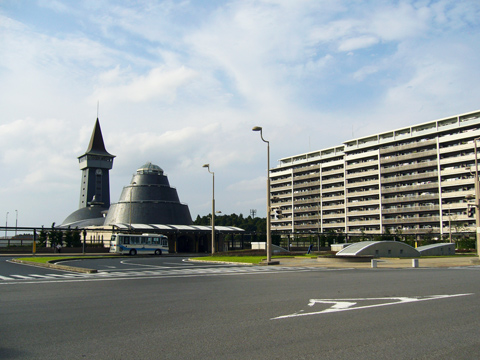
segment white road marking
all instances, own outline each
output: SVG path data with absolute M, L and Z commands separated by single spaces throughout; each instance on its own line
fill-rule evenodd
M 29 276 L 18 275 L 14 278 L 15 275 L 8 275 L 11 277 L 0 277 L 0 280 L 6 280 L 0 283 L 0 285 L 12 284 L 45 283 L 60 282 L 89 281 L 141 279 L 163 278 L 182 277 L 209 276 L 236 275 L 248 275 L 275 274 L 289 272 L 306 272 L 319 270 L 315 269 L 302 267 L 259 267 L 243 266 L 245 267 L 203 268 L 168 269 L 125 271 L 119 271 L 101 272 L 90 274 L 78 274 L 74 273 L 62 274 L 29 275 Z M 323 271 L 332 271 L 326 269 Z
M 2 276 L 0 274 L 0 280 L 14 280 L 14 279 L 10 277 Z
M 329 313 L 347 311 L 364 309 L 408 303 L 442 299 L 454 297 L 466 296 L 473 295 L 473 293 L 468 293 L 464 294 L 440 295 L 413 297 L 393 297 L 371 298 L 336 299 L 310 299 L 308 305 L 308 306 L 312 307 L 317 304 L 334 304 L 330 307 L 321 311 L 311 312 L 299 312 L 292 314 L 280 316 L 270 319 L 272 320 L 283 319 L 304 316 L 308 316 Z M 362 306 L 354 307 L 357 303 L 362 301 L 382 301 L 382 303 Z

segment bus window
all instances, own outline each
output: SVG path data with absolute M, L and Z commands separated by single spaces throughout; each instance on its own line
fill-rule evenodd
M 130 244 L 130 240 L 129 236 L 124 236 L 123 239 L 123 244 Z
M 155 237 L 153 238 L 152 239 L 152 243 L 157 245 L 161 242 L 159 242 L 159 238 Z

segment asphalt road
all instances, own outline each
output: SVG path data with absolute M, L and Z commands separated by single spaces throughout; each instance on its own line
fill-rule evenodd
M 480 342 L 478 332 L 480 325 L 480 268 L 402 269 L 345 269 L 329 270 L 320 268 L 250 267 L 186 264 L 177 259 L 162 258 L 130 259 L 122 264 L 102 261 L 96 265 L 103 268 L 99 274 L 75 276 L 51 270 L 0 263 L 0 274 L 12 280 L 0 280 L 0 359 L 317 359 L 480 359 Z M 14 278 L 11 267 L 26 269 L 23 277 Z M 47 274 L 65 274 L 64 278 Z M 35 278 L 34 273 L 45 276 Z

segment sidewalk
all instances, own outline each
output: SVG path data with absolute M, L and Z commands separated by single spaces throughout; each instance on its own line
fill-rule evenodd
M 280 261 L 280 266 L 296 266 L 315 267 L 338 268 L 371 268 L 371 260 L 362 260 L 360 261 L 354 258 L 350 259 L 340 258 L 327 258 L 323 257 L 317 258 L 288 258 L 274 259 Z M 457 267 L 480 266 L 480 261 L 478 257 L 447 257 L 437 258 L 430 257 L 426 258 L 418 258 L 418 268 L 449 267 Z M 377 268 L 412 268 L 412 259 L 392 258 L 376 258 L 377 262 Z

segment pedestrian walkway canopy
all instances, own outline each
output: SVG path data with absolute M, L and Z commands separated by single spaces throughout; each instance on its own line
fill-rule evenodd
M 209 233 L 213 230 L 211 226 L 195 225 L 183 225 L 149 224 L 135 224 L 117 223 L 112 225 L 113 229 L 123 231 L 131 231 L 156 232 L 161 232 L 165 234 L 182 232 L 183 233 L 203 233 L 201 232 Z M 241 233 L 245 230 L 237 227 L 225 226 L 215 226 L 215 232 L 236 233 Z
M 419 257 L 421 253 L 414 248 L 402 242 L 394 241 L 363 241 L 351 245 L 336 253 L 336 256 L 361 256 L 384 257 Z

